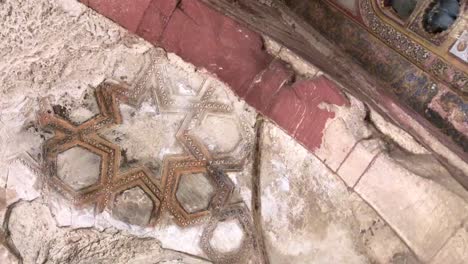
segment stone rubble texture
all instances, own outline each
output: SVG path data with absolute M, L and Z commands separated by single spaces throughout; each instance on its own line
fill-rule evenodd
M 409 135 L 388 123 L 360 101 L 337 90 L 328 91 L 329 83 L 320 70 L 306 63 L 293 53 L 269 39 L 265 40 L 267 55 L 260 55 L 265 59 L 249 66 L 256 71 L 269 64 L 258 87 L 274 88 L 287 84 L 289 93 L 295 89 L 313 104 L 301 112 L 304 120 L 291 136 L 274 122 L 266 120 L 261 128 L 255 127 L 259 114 L 247 104 L 253 99 L 246 92 L 245 102 L 233 94 L 255 77 L 237 70 L 243 65 L 233 65 L 231 69 L 239 78 L 223 82 L 211 73 L 223 79 L 226 72 L 213 66 L 197 67 L 183 60 L 202 60 L 189 54 L 177 54 L 179 46 L 174 46 L 168 53 L 135 36 L 131 32 L 148 30 L 129 20 L 123 25 L 127 31 L 74 0 L 6 0 L 0 2 L 0 58 L 0 222 L 0 263 L 228 263 L 262 263 L 258 247 L 263 240 L 270 263 L 448 263 L 466 263 L 467 257 L 468 194 L 432 156 Z M 119 101 L 118 108 L 122 123 L 99 130 L 98 136 L 118 147 L 121 159 L 118 165 L 118 176 L 144 167 L 150 181 L 162 189 L 169 182 L 174 185 L 162 203 L 144 184 L 127 186 L 111 195 L 110 204 L 101 212 L 87 204 L 77 206 L 50 183 L 51 176 L 43 167 L 43 145 L 55 135 L 38 124 L 38 115 L 44 105 L 50 105 L 54 114 L 77 125 L 96 117 L 101 111 L 95 92 L 109 79 L 132 92 L 130 99 Z M 175 12 L 175 0 L 162 7 L 158 1 L 140 1 L 126 14 L 140 14 L 148 25 L 158 22 L 177 28 L 177 24 L 187 24 L 190 34 L 203 34 L 209 50 L 211 30 L 216 24 L 206 16 L 202 22 L 212 27 L 196 27 L 184 11 L 213 15 L 215 22 L 224 21 L 228 38 L 234 26 L 218 15 L 208 12 L 196 2 L 186 2 Z M 82 148 L 77 147 L 67 152 L 57 155 L 63 169 L 74 168 L 69 183 L 79 182 L 78 189 L 96 180 L 96 164 L 104 160 Z M 192 167 L 179 171 L 173 183 L 168 176 L 170 164 L 182 156 L 197 155 L 189 142 L 193 142 L 205 157 L 237 165 L 212 171 L 204 167 Z M 104 12 L 118 12 L 105 6 L 120 2 L 114 1 L 86 1 Z M 229 195 L 224 208 L 211 211 L 221 195 L 215 190 L 222 190 Z M 192 216 L 199 213 L 201 217 L 187 226 L 180 225 L 179 214 Z M 307 134 L 307 127 L 318 115 L 321 129 Z M 154 22 L 148 15 L 150 9 L 158 9 L 162 20 Z M 261 46 L 262 39 L 253 35 L 248 47 Z M 177 43 L 181 35 L 162 38 L 165 43 Z M 160 40 L 155 32 L 145 32 L 152 38 Z M 259 187 L 253 184 L 253 177 L 260 177 Z M 245 51 L 238 47 L 231 50 L 234 54 Z M 293 74 L 298 79 L 293 83 L 288 83 Z M 167 21 L 174 10 L 175 20 Z M 153 216 L 157 216 L 155 225 L 150 224 Z M 260 207 L 259 217 L 252 213 Z M 69 153 L 80 148 L 80 153 Z M 259 173 L 254 175 L 257 164 Z
M 23 259 L 24 263 L 131 263 L 188 263 L 192 264 L 209 262 L 198 258 L 189 256 L 169 250 L 162 249 L 160 244 L 150 239 L 142 237 L 137 237 L 115 230 L 100 231 L 91 229 L 82 229 L 60 228 L 56 227 L 56 223 L 48 208 L 39 199 L 32 202 L 22 202 L 14 207 L 11 217 L 16 220 L 9 223 L 9 228 L 12 240 Z M 25 215 L 31 216 L 31 218 L 21 217 Z

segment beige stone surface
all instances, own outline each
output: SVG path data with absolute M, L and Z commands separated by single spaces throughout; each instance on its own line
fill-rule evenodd
M 286 62 L 291 65 L 291 66 L 298 75 L 303 77 L 304 78 L 313 78 L 321 74 L 320 70 L 318 68 L 303 60 L 297 55 L 293 52 L 287 48 L 283 46 L 279 52 L 277 56 L 282 60 Z
M 17 201 L 16 191 L 11 189 L 1 188 L 0 189 L 0 223 L 4 224 L 3 223 L 7 212 L 8 207 L 16 201 Z
M 78 190 L 92 185 L 98 183 L 101 165 L 101 160 L 100 156 L 88 150 L 78 146 L 79 147 L 74 147 L 59 154 L 57 158 L 57 176 L 73 189 Z
M 159 206 L 159 204 L 155 205 L 153 203 L 146 193 L 139 187 L 135 187 L 125 191 L 115 197 L 115 201 L 114 205 L 112 209 L 112 215 L 118 219 L 130 224 L 135 225 L 145 226 L 149 223 L 151 214 L 154 208 Z
M 354 187 L 357 182 L 362 175 L 371 164 L 374 159 L 384 148 L 384 143 L 379 139 L 373 139 L 369 140 L 365 140 L 358 142 L 346 158 L 336 173 L 344 180 L 348 187 Z
M 108 232 L 104 233 L 93 230 L 72 230 L 57 238 L 50 242 L 50 246 L 44 254 L 47 259 L 44 263 L 74 263 L 79 264 L 84 263 L 129 264 L 152 263 L 185 264 L 207 264 L 212 262 L 200 258 L 189 256 L 173 251 L 162 249 L 156 241 L 142 238 L 138 238 L 117 232 Z
M 5 264 L 16 264 L 20 262 L 3 244 L 0 244 L 0 263 Z
M 449 240 L 446 244 L 439 252 L 430 263 L 434 264 L 443 264 L 447 263 L 454 264 L 463 264 L 468 262 L 468 225 L 466 224 L 458 230 Z
M 199 125 L 190 132 L 205 142 L 209 150 L 219 154 L 224 154 L 233 151 L 240 142 L 242 140 L 240 130 L 241 129 L 236 120 L 230 116 L 222 117 L 215 115 L 206 115 Z
M 430 152 L 422 146 L 410 135 L 408 133 L 389 122 L 388 122 L 380 115 L 376 112 L 371 110 L 370 113 L 370 118 L 374 126 L 384 135 L 389 138 L 401 147 L 407 151 L 416 154 L 429 154 Z
M 12 210 L 10 219 L 8 223 L 8 228 L 10 233 L 11 241 L 19 252 L 25 263 L 36 263 L 40 257 L 41 247 L 46 245 L 46 241 L 52 240 L 59 230 L 55 225 L 55 222 L 50 213 L 49 209 L 43 204 L 36 200 L 32 202 L 19 202 Z
M 21 200 L 30 201 L 35 199 L 40 196 L 40 191 L 41 185 L 39 179 L 41 174 L 35 161 L 28 155 L 21 155 L 7 161 L 3 167 L 0 167 L 0 169 L 5 175 L 4 182 L 0 188 L 0 223 L 4 223 L 8 207 Z M 0 229 L 2 231 L 3 226 Z
M 207 210 L 211 199 L 214 194 L 215 190 L 215 186 L 210 181 L 204 173 L 192 173 L 190 174 L 183 174 L 180 179 L 180 180 L 176 194 L 177 199 L 181 204 L 184 209 L 189 213 L 193 213 L 198 212 L 203 210 Z
M 265 50 L 270 54 L 276 57 L 279 53 L 283 47 L 283 46 L 268 36 L 266 35 L 261 36 L 263 37 Z
M 262 134 L 261 194 L 263 229 L 268 252 L 271 263 L 406 263 L 418 263 L 409 250 L 386 223 L 361 199 L 347 189 L 343 182 L 315 157 L 309 154 L 305 149 L 274 125 L 268 124 Z
M 377 210 L 380 214 L 395 230 L 416 253 L 423 261 L 429 261 L 442 247 L 452 234 L 468 216 L 468 204 L 461 198 L 435 182 L 424 178 L 412 172 L 401 166 L 387 154 L 378 157 L 372 166 L 364 175 L 356 187 L 356 191 Z
M 350 105 L 338 107 L 333 105 L 328 105 L 323 103 L 319 106 L 335 113 L 335 117 L 328 120 L 323 133 L 321 147 L 313 152 L 328 166 L 334 171 L 338 169 L 355 145 L 362 139 L 370 137 L 372 133 L 372 130 L 364 120 L 366 113 L 366 109 L 364 104 L 353 97 L 350 97 Z
M 218 223 L 213 233 L 213 236 L 210 242 L 215 250 L 222 252 L 230 252 L 238 248 L 241 244 L 244 238 L 244 234 L 241 226 L 238 220 L 229 220 Z
M 449 165 L 460 171 L 461 174 L 468 175 L 468 164 L 452 151 L 443 143 L 436 139 L 431 132 L 418 122 L 413 120 L 411 116 L 395 105 L 393 105 L 392 111 L 404 118 L 411 121 L 406 124 L 419 135 L 419 140 L 426 146 L 446 160 Z M 371 111 L 371 119 L 374 125 L 384 134 L 393 140 L 398 143 L 398 145 L 410 152 L 418 154 L 428 154 L 428 150 L 424 148 L 418 143 L 407 133 L 401 129 L 386 121 L 375 112 Z
M 432 154 L 413 154 L 396 149 L 395 149 L 390 153 L 392 159 L 402 167 L 416 175 L 434 182 L 463 199 L 468 203 L 468 191 L 453 178 L 447 168 L 440 163 Z

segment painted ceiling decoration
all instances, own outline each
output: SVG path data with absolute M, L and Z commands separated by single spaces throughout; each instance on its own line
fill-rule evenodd
M 445 31 L 451 27 L 457 20 L 460 10 L 460 0 L 439 0 L 431 3 L 425 11 L 423 18 L 423 24 L 426 31 L 433 34 L 438 33 Z
M 468 64 L 461 62 L 461 58 L 455 57 L 449 53 L 447 45 L 453 44 L 455 35 L 461 35 L 466 25 L 466 20 L 459 19 L 452 21 L 450 27 L 444 31 L 439 33 L 435 33 L 428 32 L 426 22 L 437 9 L 435 6 L 442 8 L 440 5 L 434 4 L 433 0 L 427 1 L 418 1 L 412 14 L 404 21 L 395 16 L 391 16 L 389 10 L 385 7 L 385 3 L 378 0 L 359 0 L 359 7 L 362 20 L 366 27 L 376 36 L 420 68 L 429 73 L 435 78 L 452 87 L 455 92 L 460 92 L 465 96 L 468 92 L 468 73 L 467 75 Z M 466 9 L 466 1 L 462 1 L 460 9 Z M 436 26 L 428 26 L 432 28 Z
M 418 1 L 416 0 L 391 0 L 387 1 L 384 1 L 384 7 L 391 12 L 388 13 L 396 13 L 397 16 L 403 20 L 405 20 L 409 18 L 413 12 L 416 7 L 416 5 Z M 391 6 L 391 9 L 387 8 Z
M 466 44 L 466 27 L 467 23 L 466 10 L 466 0 L 459 2 L 460 14 L 447 30 L 435 34 L 427 32 L 423 22 L 428 13 L 436 7 L 443 7 L 434 0 L 418 0 L 410 16 L 405 19 L 399 16 L 396 9 L 413 8 L 409 6 L 397 6 L 400 1 L 368 0 L 344 0 L 300 1 L 287 2 L 292 9 L 329 40 L 359 63 L 365 70 L 381 82 L 385 88 L 405 104 L 417 112 L 443 133 L 451 138 L 464 152 L 468 151 L 467 127 L 468 117 L 468 103 L 466 99 L 468 92 L 468 65 L 465 61 L 467 51 Z

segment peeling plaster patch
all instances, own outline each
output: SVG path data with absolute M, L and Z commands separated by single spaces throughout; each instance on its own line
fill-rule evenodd
M 72 226 L 72 211 L 75 209 L 72 209 L 72 205 L 67 201 L 61 197 L 57 194 L 51 194 L 48 199 L 48 205 L 52 215 L 54 218 L 56 222 L 58 227 L 68 227 Z
M 279 202 L 278 204 L 271 187 L 263 190 L 263 193 L 261 198 L 262 204 L 262 217 L 266 219 L 267 223 L 268 221 L 272 221 L 268 219 L 278 219 L 279 222 L 285 222 L 286 218 L 286 215 L 280 213 L 280 207 L 285 207 L 281 204 Z
M 89 207 L 87 208 L 76 210 L 72 210 L 71 213 L 71 225 L 75 228 L 90 228 L 94 226 L 95 224 L 95 217 L 94 208 Z
M 48 206 L 53 217 L 58 227 L 85 228 L 90 228 L 95 226 L 98 218 L 95 214 L 93 207 L 77 208 L 58 194 L 54 193 L 50 193 L 48 197 Z
M 193 133 L 198 137 L 204 142 L 206 142 L 207 146 L 209 150 L 218 153 L 228 153 L 233 151 L 236 146 L 240 143 L 241 139 L 241 135 L 237 124 L 237 120 L 229 117 L 221 117 L 213 115 L 207 115 L 202 122 L 200 126 L 195 129 Z
M 157 227 L 155 231 L 153 231 L 153 237 L 159 240 L 164 248 L 171 249 L 199 256 L 205 256 L 199 245 L 199 243 L 203 228 L 202 226 L 195 226 L 191 227 L 181 228 L 175 225 L 160 226 L 162 227 Z M 185 241 L 182 244 L 181 241 Z
M 59 154 L 57 158 L 57 176 L 68 185 L 75 190 L 79 190 L 97 183 L 99 179 L 101 164 L 101 157 L 98 155 L 82 147 L 73 147 Z
M 252 162 L 249 157 L 249 162 L 246 163 L 243 171 L 239 172 L 228 172 L 228 177 L 232 180 L 236 187 L 235 188 L 232 196 L 231 197 L 231 203 L 238 203 L 244 201 L 246 206 L 251 210 L 252 202 L 252 185 L 251 187 L 252 181 L 251 177 L 252 167 Z
M 148 224 L 150 220 L 152 211 L 154 207 L 159 205 L 155 205 L 149 196 L 139 187 L 134 187 L 124 191 L 116 195 L 112 210 L 112 213 L 115 218 L 120 219 L 130 224 L 144 226 Z
M 53 112 L 58 112 L 61 116 L 68 119 L 76 124 L 81 124 L 90 119 L 99 113 L 99 108 L 95 96 L 93 88 L 89 87 L 85 87 L 85 84 L 72 82 L 64 85 L 65 92 L 56 99 L 53 95 L 48 97 L 49 102 L 55 107 Z
M 227 174 L 231 180 L 234 184 L 235 185 L 237 185 L 238 184 L 237 173 L 234 173 L 230 172 Z
M 267 52 L 272 55 L 276 57 L 278 55 L 282 48 L 282 45 L 275 41 L 271 38 L 265 35 L 263 35 L 264 45 Z
M 50 136 L 38 130 L 38 128 L 34 121 L 35 117 L 35 110 L 38 105 L 32 98 L 25 97 L 16 98 L 18 99 L 13 98 L 3 104 L 0 98 L 0 107 L 5 107 L 0 112 L 0 126 L 2 134 L 1 138 L 2 148 L 0 166 L 4 163 L 6 165 L 21 155 L 27 155 L 34 159 L 38 158 L 41 152 L 41 145 L 45 139 L 49 138 Z
M 297 55 L 287 48 L 286 47 L 282 47 L 280 53 L 279 51 L 278 57 L 284 61 L 290 64 L 294 70 L 305 78 L 313 78 L 319 75 L 320 72 L 319 69 L 304 60 L 303 60 Z
M 366 110 L 364 104 L 353 97 L 349 96 L 350 106 L 338 106 L 321 104 L 321 107 L 333 112 L 336 118 L 328 119 L 323 132 L 322 142 L 319 149 L 314 152 L 319 158 L 333 170 L 337 169 L 358 140 L 368 137 L 373 133 L 364 120 L 366 115 Z
M 12 162 L 11 166 L 8 169 L 8 174 L 7 189 L 15 190 L 17 199 L 21 199 L 25 200 L 30 201 L 40 196 L 40 192 L 36 187 L 37 176 L 28 168 L 19 161 L 17 160 Z

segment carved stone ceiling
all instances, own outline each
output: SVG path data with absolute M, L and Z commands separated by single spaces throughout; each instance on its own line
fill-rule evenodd
M 272 59 L 259 77 L 251 78 L 252 87 L 245 97 L 257 110 L 232 92 L 252 68 L 235 65 L 228 69 L 234 77 L 229 84 L 222 81 L 227 75 L 220 65 L 211 66 L 218 70 L 218 77 L 204 67 L 195 66 L 173 53 L 154 46 L 74 0 L 0 0 L 0 37 L 0 73 L 0 236 L 0 263 L 279 263 L 442 263 L 448 258 L 454 263 L 467 259 L 468 193 L 434 155 L 405 132 L 385 120 L 363 102 L 344 92 L 318 69 L 272 40 L 252 33 L 225 17 L 222 24 L 246 41 L 256 38 L 263 44 L 242 53 L 251 62 L 258 56 Z M 271 110 L 266 100 L 270 94 L 261 89 L 273 90 L 279 95 Z M 211 15 L 203 19 L 222 16 L 201 4 L 198 9 Z M 460 170 L 468 171 L 467 164 L 447 154 Z M 223 49 L 228 53 L 235 44 L 228 42 Z M 271 113 L 266 118 L 258 111 Z

